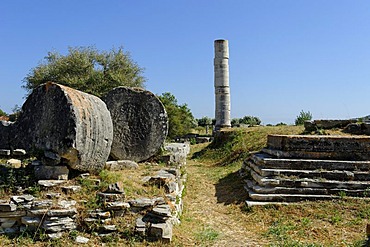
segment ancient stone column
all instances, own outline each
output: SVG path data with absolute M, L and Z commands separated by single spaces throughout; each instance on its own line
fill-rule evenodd
M 228 61 L 229 57 L 228 42 L 227 40 L 215 40 L 214 45 L 215 49 L 214 68 L 214 75 L 215 97 L 215 117 L 216 121 L 215 128 L 216 131 L 222 128 L 227 128 L 231 127 L 230 112 L 230 99 L 229 76 L 229 68 Z
M 113 123 L 114 134 L 111 152 L 112 157 L 119 160 L 132 160 L 138 162 L 143 161 L 158 153 L 167 135 L 168 129 L 168 119 L 166 111 L 162 103 L 153 93 L 139 88 L 117 87 L 109 92 L 103 99 L 110 111 Z
M 17 122 L 14 123 L 13 132 L 14 137 L 12 145 L 18 148 L 22 148 L 35 154 L 44 160 L 47 165 L 65 164 L 74 169 L 96 173 L 103 169 L 109 155 L 113 138 L 113 126 L 110 114 L 104 102 L 97 97 L 68 87 L 53 83 L 46 83 L 34 89 L 22 107 L 22 112 Z

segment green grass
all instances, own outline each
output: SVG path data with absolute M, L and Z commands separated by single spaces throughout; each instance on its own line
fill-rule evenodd
M 196 239 L 197 239 L 204 243 L 205 242 L 211 241 L 215 241 L 219 236 L 220 235 L 217 231 L 210 227 L 204 227 L 200 232 L 196 233 Z

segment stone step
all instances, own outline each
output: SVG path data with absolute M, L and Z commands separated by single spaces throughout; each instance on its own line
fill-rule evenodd
M 292 205 L 293 203 L 282 202 L 266 201 L 256 201 L 246 200 L 245 203 L 247 207 L 259 206 L 274 205 Z
M 247 191 L 250 198 L 254 201 L 264 201 L 285 202 L 295 202 L 307 200 L 330 200 L 334 199 L 339 198 L 338 196 L 326 195 L 320 195 L 300 194 L 263 194 L 257 193 L 251 190 L 246 186 L 244 187 Z
M 276 158 L 266 152 L 269 149 L 263 149 L 261 153 L 256 153 L 249 158 L 256 164 L 264 168 L 283 169 L 311 170 L 317 170 L 321 169 L 326 170 L 334 170 L 357 171 L 370 171 L 370 161 L 357 161 L 335 160 L 326 160 L 304 159 L 282 158 Z
M 342 194 L 347 196 L 356 197 L 370 197 L 370 190 L 366 189 L 359 189 L 355 190 L 345 189 L 336 189 L 314 188 L 307 188 L 285 187 L 265 187 L 257 185 L 256 182 L 246 179 L 244 181 L 247 188 L 252 191 L 259 194 L 289 194 L 324 195 L 338 195 Z
M 354 171 L 332 170 L 325 170 L 321 169 L 313 170 L 289 169 L 281 169 L 265 168 L 256 164 L 253 161 L 249 160 L 244 163 L 251 168 L 261 176 L 266 177 L 272 178 L 277 177 L 286 177 L 309 178 L 323 178 L 328 180 L 349 181 L 370 181 L 370 173 L 366 171 Z
M 275 187 L 286 187 L 309 188 L 314 188 L 337 189 L 360 189 L 365 190 L 370 188 L 370 181 L 338 181 L 334 180 L 314 179 L 307 179 L 303 178 L 303 179 L 282 178 L 276 179 L 278 178 L 269 178 L 263 177 L 258 174 L 252 170 L 249 171 L 252 177 L 258 184 L 262 186 Z
M 358 136 L 331 136 L 309 135 L 269 135 L 267 139 L 267 149 L 275 151 L 272 154 L 278 157 L 291 158 L 303 158 L 322 159 L 345 160 L 370 160 L 370 137 Z

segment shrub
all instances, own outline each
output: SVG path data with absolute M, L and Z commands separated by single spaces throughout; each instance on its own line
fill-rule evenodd
M 306 112 L 302 110 L 298 116 L 296 117 L 295 121 L 295 125 L 303 125 L 305 121 L 309 121 L 312 120 L 312 114 L 308 111 Z

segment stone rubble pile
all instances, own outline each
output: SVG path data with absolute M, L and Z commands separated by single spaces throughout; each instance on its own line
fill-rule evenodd
M 186 164 L 186 157 L 190 150 L 189 144 L 180 144 L 172 143 L 164 147 L 169 153 L 166 157 L 174 157 L 167 160 L 172 167 L 170 168 L 160 170 L 153 176 L 144 178 L 147 184 L 151 186 L 164 187 L 166 194 L 165 199 L 161 198 L 151 199 L 143 198 L 129 202 L 132 208 L 135 208 L 135 211 L 145 211 L 144 216 L 138 217 L 136 223 L 136 231 L 139 235 L 169 243 L 172 239 L 172 230 L 173 226 L 180 223 L 180 218 L 183 208 L 182 194 L 184 189 L 184 184 L 186 180 L 186 174 L 182 174 L 182 170 L 181 167 Z
M 42 229 L 47 233 L 50 238 L 62 237 L 63 232 L 72 230 L 77 228 L 77 225 L 75 221 L 77 214 L 76 201 L 69 201 L 61 200 L 56 203 L 51 200 L 39 200 L 33 196 L 25 194 L 27 195 L 12 196 L 10 201 L 0 201 L 0 231 L 2 234 L 19 233 L 26 230 L 35 231 Z
M 78 210 L 83 202 L 78 202 L 64 199 L 81 190 L 81 186 L 75 185 L 69 185 L 64 176 L 57 175 L 58 179 L 41 180 L 37 182 L 43 190 L 53 190 L 45 195 L 48 199 L 42 200 L 28 194 L 13 196 L 8 200 L 0 201 L 0 234 L 18 234 L 25 230 L 34 231 L 41 229 L 52 239 L 60 238 L 67 231 L 83 229 L 103 237 L 118 233 L 117 226 L 112 223 L 114 217 L 123 217 L 129 213 L 134 213 L 139 215 L 136 220 L 135 231 L 140 236 L 153 240 L 159 240 L 163 242 L 170 242 L 172 238 L 172 229 L 174 225 L 180 223 L 179 219 L 183 210 L 182 197 L 186 175 L 182 173 L 182 168 L 186 163 L 186 159 L 176 159 L 176 162 L 169 163 L 167 167 L 160 170 L 154 174 L 143 179 L 143 184 L 147 186 L 155 186 L 164 188 L 166 197 L 126 199 L 124 188 L 122 182 L 117 182 L 109 185 L 106 190 L 96 192 L 97 197 L 103 207 L 85 212 Z M 169 149 L 170 155 L 181 157 L 186 157 L 190 149 L 188 144 L 174 145 L 168 144 L 176 149 Z M 100 180 L 90 178 L 90 174 L 85 173 L 78 176 L 96 186 L 100 185 Z M 47 170 L 49 166 L 41 166 L 39 162 L 33 161 L 34 172 L 39 172 L 38 166 Z M 80 237 L 79 241 L 87 242 L 88 239 Z M 62 193 L 54 192 L 59 189 Z
M 250 158 L 245 161 L 240 171 L 241 176 L 244 177 L 245 187 L 249 195 L 251 201 L 246 202 L 254 205 L 257 202 L 289 202 L 305 200 L 318 200 L 338 198 L 342 195 L 361 197 L 368 197 L 370 185 L 370 137 L 350 136 L 317 136 L 283 135 L 269 135 L 267 142 L 267 147 L 258 153 L 252 154 Z

